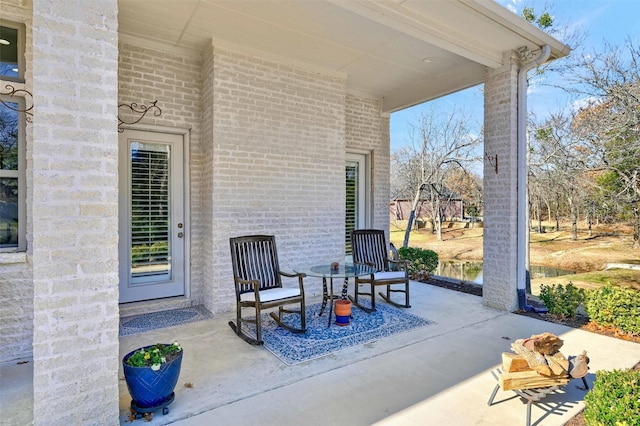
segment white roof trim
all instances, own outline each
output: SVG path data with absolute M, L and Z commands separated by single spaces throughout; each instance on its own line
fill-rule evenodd
M 571 48 L 556 39 L 535 26 L 527 22 L 517 15 L 511 12 L 494 1 L 466 0 L 457 0 L 488 17 L 498 24 L 503 26 L 527 39 L 541 48 L 545 45 L 549 45 L 552 50 L 552 57 L 557 58 L 562 57 L 567 55 L 571 52 Z
M 468 59 L 492 68 L 502 66 L 502 53 L 481 44 L 477 40 L 460 41 L 467 38 L 460 34 L 453 35 L 451 28 L 445 27 L 440 24 L 421 15 L 411 15 L 406 8 L 391 2 L 369 2 L 359 1 L 355 2 L 339 0 L 327 0 L 328 2 L 379 23 L 402 32 Z

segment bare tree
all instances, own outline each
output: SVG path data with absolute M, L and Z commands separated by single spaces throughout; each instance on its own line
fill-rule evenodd
M 471 172 L 462 168 L 454 168 L 445 179 L 444 186 L 450 190 L 452 195 L 454 194 L 461 197 L 464 202 L 468 215 L 477 216 L 482 209 L 482 177 L 478 176 Z M 465 214 L 464 210 L 461 214 Z
M 453 111 L 447 114 L 439 114 L 432 108 L 427 113 L 423 112 L 418 118 L 417 124 L 411 126 L 412 145 L 394 153 L 395 164 L 394 171 L 399 174 L 395 176 L 396 187 L 411 191 L 414 197 L 403 245 L 408 246 L 409 237 L 415 216 L 416 208 L 423 194 L 427 195 L 431 206 L 431 220 L 438 239 L 442 239 L 442 200 L 448 190 L 445 184 L 446 179 L 454 170 L 467 167 L 470 163 L 481 160 L 475 149 L 482 142 L 478 135 L 472 135 L 469 129 L 469 118 L 463 111 Z
M 593 157 L 593 151 L 580 140 L 572 130 L 572 117 L 564 112 L 553 113 L 536 131 L 531 146 L 530 166 L 532 172 L 537 178 L 533 180 L 543 184 L 536 191 L 539 196 L 560 194 L 567 204 L 572 224 L 572 239 L 577 240 L 577 227 L 580 208 L 589 195 L 589 188 L 592 181 L 589 165 Z M 549 190 L 545 191 L 545 184 Z
M 640 47 L 629 37 L 623 46 L 606 45 L 603 51 L 576 58 L 573 71 L 567 78 L 572 84 L 568 90 L 581 97 L 584 105 L 575 115 L 571 129 L 593 155 L 588 167 L 592 172 L 604 172 L 596 176 L 596 182 L 601 195 L 624 207 L 622 213 L 630 218 L 634 229 L 634 248 L 640 248 Z

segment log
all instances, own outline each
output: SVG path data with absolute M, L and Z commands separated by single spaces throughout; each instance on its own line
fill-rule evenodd
M 514 351 L 524 359 L 525 359 L 531 369 L 545 376 L 564 376 L 568 375 L 569 367 L 568 361 L 561 352 L 556 352 L 552 355 L 545 355 L 539 352 L 531 350 L 525 347 L 526 341 L 519 339 L 510 345 Z
M 549 332 L 545 332 L 537 335 L 532 335 L 530 338 L 525 340 L 523 344 L 527 349 L 537 352 L 544 355 L 552 355 L 559 351 L 559 350 L 563 345 L 563 341 L 555 335 Z
M 517 354 L 506 352 L 502 352 L 502 371 L 506 373 L 523 371 L 527 371 L 531 370 L 531 369 L 526 359 L 521 356 Z
M 517 389 L 521 390 L 555 386 L 564 386 L 571 380 L 565 376 L 548 377 L 540 375 L 535 371 L 532 370 L 528 371 L 524 371 L 508 373 L 502 373 L 499 377 L 499 383 L 503 391 Z
M 548 366 L 546 360 L 543 355 L 537 352 L 528 349 L 523 345 L 524 341 L 523 339 L 519 339 L 512 343 L 511 346 L 512 350 L 516 353 L 523 357 L 527 362 L 530 368 L 535 370 L 545 375 L 550 375 L 551 371 Z
M 549 367 L 551 371 L 550 375 L 555 376 L 569 376 L 569 362 L 565 356 L 561 352 L 557 352 L 552 355 L 545 355 L 545 358 Z

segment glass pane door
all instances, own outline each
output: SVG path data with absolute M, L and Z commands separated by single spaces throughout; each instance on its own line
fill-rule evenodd
M 131 184 L 130 193 L 131 213 L 130 258 L 132 283 L 171 279 L 171 242 L 169 230 L 170 222 L 170 201 L 169 180 L 171 147 L 168 145 L 133 142 L 130 144 L 131 166 Z
M 352 154 L 348 153 L 346 156 L 345 177 L 346 202 L 345 209 L 345 254 L 348 256 L 352 254 L 350 237 L 353 230 L 358 229 L 363 229 L 366 225 L 367 204 L 366 195 L 366 175 L 366 156 L 361 154 Z
M 185 237 L 186 233 L 184 217 L 183 135 L 126 130 L 120 135 L 120 216 L 120 302 L 129 302 L 185 295 Z

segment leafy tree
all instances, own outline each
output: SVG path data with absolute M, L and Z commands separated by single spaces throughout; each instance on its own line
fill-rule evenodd
M 550 28 L 553 24 L 553 18 L 548 11 L 546 11 L 539 15 L 536 15 L 533 7 L 524 7 L 522 13 L 522 17 L 529 22 L 535 24 L 541 29 L 546 30 Z

